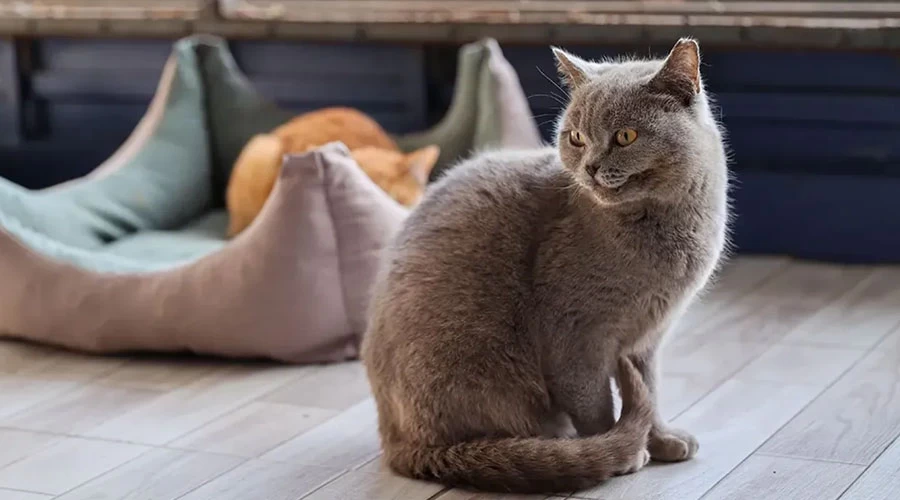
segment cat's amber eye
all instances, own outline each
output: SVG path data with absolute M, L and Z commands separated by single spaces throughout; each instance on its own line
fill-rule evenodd
M 633 143 L 637 138 L 637 131 L 633 129 L 621 129 L 616 132 L 615 137 L 616 143 L 620 146 L 627 146 Z
M 580 132 L 576 131 L 570 131 L 568 135 L 569 137 L 569 141 L 572 146 L 578 147 L 582 147 L 585 145 L 585 141 L 584 137 Z

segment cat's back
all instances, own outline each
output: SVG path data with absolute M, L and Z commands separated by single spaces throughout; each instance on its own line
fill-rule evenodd
M 464 162 L 452 169 L 430 187 L 423 200 L 413 211 L 385 255 L 385 266 L 374 289 L 373 311 L 375 320 L 400 321 L 407 314 L 410 321 L 420 321 L 426 316 L 435 319 L 457 321 L 449 311 L 420 311 L 428 304 L 454 305 L 467 310 L 492 310 L 497 317 L 513 314 L 510 308 L 518 306 L 515 296 L 521 292 L 535 257 L 541 225 L 561 209 L 567 196 L 565 175 L 553 150 L 486 153 Z
M 297 117 L 272 131 L 286 143 L 286 150 L 290 152 L 302 152 L 311 147 L 316 147 L 330 142 L 341 141 L 351 150 L 364 147 L 374 147 L 392 150 L 398 150 L 397 146 L 386 131 L 371 117 L 356 109 L 345 107 L 331 107 L 308 112 Z
M 476 252 L 485 245 L 484 240 L 492 241 L 492 248 L 528 240 L 540 214 L 550 212 L 565 198 L 569 182 L 559 163 L 557 153 L 552 148 L 534 150 L 487 152 L 468 160 L 453 168 L 431 186 L 420 204 L 410 215 L 395 242 L 395 251 L 413 251 L 420 248 L 428 252 L 439 252 L 455 255 L 465 248 Z

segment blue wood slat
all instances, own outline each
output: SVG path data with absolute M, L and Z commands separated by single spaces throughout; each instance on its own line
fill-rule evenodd
M 288 75 L 332 74 L 355 75 L 401 74 L 410 71 L 415 72 L 422 62 L 421 48 L 389 45 L 347 44 L 321 44 L 257 41 L 231 42 L 232 53 L 243 70 L 249 74 Z
M 880 53 L 795 52 L 754 52 L 731 51 L 704 53 L 703 71 L 708 83 L 721 91 L 746 87 L 809 89 L 844 89 L 848 91 L 884 91 L 900 93 L 900 61 L 896 54 Z
M 806 93 L 746 92 L 742 93 L 716 93 L 716 100 L 721 109 L 725 120 L 751 118 L 773 120 L 802 120 L 806 122 L 820 122 L 884 126 L 900 125 L 900 93 L 893 95 L 873 95 Z
M 23 186 L 33 189 L 40 189 L 85 175 L 91 171 L 117 149 L 119 143 L 95 141 L 88 143 L 59 143 L 55 141 L 27 141 L 14 148 L 0 148 L 0 176 Z
M 324 76 L 314 79 L 290 79 L 284 78 L 276 79 L 268 75 L 263 77 L 255 76 L 250 79 L 258 91 L 269 98 L 285 103 L 307 103 L 320 106 L 326 106 L 338 103 L 357 103 L 361 106 L 368 104 L 385 107 L 405 108 L 407 103 L 403 90 L 403 79 L 393 76 L 367 76 L 365 87 L 361 90 L 359 81 L 330 75 Z
M 39 40 L 34 46 L 38 69 L 52 71 L 77 70 L 100 70 L 107 69 L 125 72 L 129 70 L 155 68 L 161 69 L 172 51 L 172 41 L 164 40 L 80 39 L 48 38 Z
M 121 143 L 126 139 L 146 111 L 146 104 L 102 104 L 96 103 L 84 104 L 51 102 L 46 105 L 49 131 L 49 136 L 52 140 L 61 144 L 81 142 L 90 143 Z
M 156 89 L 162 68 L 142 68 L 138 69 L 108 70 L 91 69 L 51 71 L 40 71 L 31 77 L 31 93 L 36 97 L 52 101 L 85 103 L 85 102 L 108 103 L 120 102 L 129 103 L 149 101 Z
M 814 171 L 820 164 L 824 173 L 837 164 L 852 164 L 859 173 L 874 170 L 880 164 L 900 165 L 900 129 L 880 129 L 869 127 L 828 127 L 805 123 L 767 123 L 727 122 L 728 142 L 734 153 L 737 168 L 746 168 L 758 166 L 788 170 L 798 170 Z M 900 169 L 894 169 L 900 175 Z

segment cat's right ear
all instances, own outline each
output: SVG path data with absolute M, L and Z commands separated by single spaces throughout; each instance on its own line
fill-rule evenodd
M 587 72 L 588 62 L 557 47 L 551 47 L 556 60 L 558 73 L 570 90 L 573 90 L 587 81 Z

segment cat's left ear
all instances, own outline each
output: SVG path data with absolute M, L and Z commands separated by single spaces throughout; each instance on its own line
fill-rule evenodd
M 429 145 L 412 152 L 406 155 L 406 161 L 408 170 L 413 177 L 423 186 L 427 184 L 431 172 L 438 160 L 440 155 L 440 148 L 436 145 Z
M 690 103 L 701 91 L 700 60 L 699 45 L 694 39 L 682 38 L 673 47 L 658 73 L 652 78 L 650 85 L 654 90 L 671 95 L 686 105 Z

